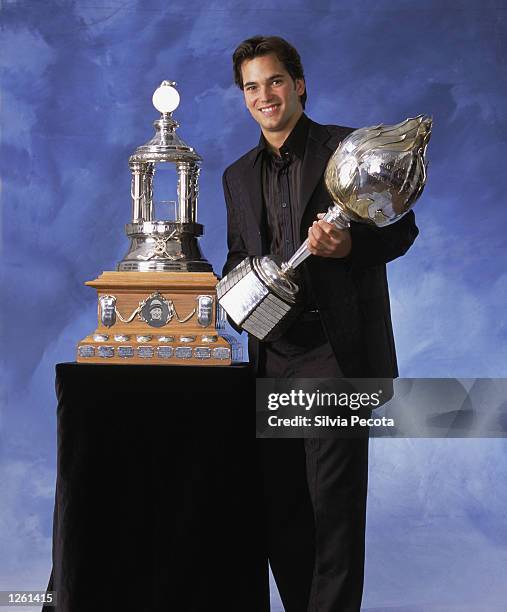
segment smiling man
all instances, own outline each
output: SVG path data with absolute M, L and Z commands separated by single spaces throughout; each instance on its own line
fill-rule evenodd
M 418 233 L 412 211 L 396 223 L 383 229 L 352 223 L 349 229 L 338 229 L 320 218 L 332 203 L 322 178 L 330 156 L 352 129 L 335 125 L 319 125 L 304 114 L 307 94 L 303 69 L 297 49 L 281 38 L 256 36 L 241 43 L 233 54 L 234 79 L 243 92 L 246 106 L 262 131 L 258 145 L 226 169 L 223 182 L 228 218 L 228 256 L 223 271 L 224 276 L 246 257 L 269 254 L 287 261 L 308 235 L 311 256 L 300 266 L 305 308 L 299 320 L 277 342 L 263 343 L 249 337 L 249 355 L 260 377 L 285 378 L 391 378 L 398 375 L 392 332 L 385 264 L 408 251 Z M 368 464 L 368 438 L 362 439 L 258 439 L 260 475 L 259 520 L 263 528 L 263 550 L 271 566 L 286 612 L 356 612 L 360 610 L 364 571 L 364 542 Z M 267 601 L 259 612 L 270 609 Z
M 303 113 L 301 98 L 305 92 L 304 78 L 293 79 L 277 56 L 273 54 L 269 54 L 244 61 L 241 70 L 246 105 L 253 117 L 260 125 L 263 133 L 269 133 L 269 141 L 274 150 L 279 154 L 279 150 Z

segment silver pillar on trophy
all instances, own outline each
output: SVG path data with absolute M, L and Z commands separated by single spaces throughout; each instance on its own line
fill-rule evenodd
M 169 271 L 210 272 L 212 268 L 200 251 L 198 239 L 203 233 L 203 226 L 197 222 L 198 180 L 201 158 L 194 149 L 183 142 L 175 131 L 179 126 L 172 116 L 179 103 L 179 95 L 173 81 L 163 81 L 153 96 L 153 104 L 161 113 L 161 117 L 153 123 L 155 134 L 151 140 L 138 148 L 128 160 L 132 175 L 131 189 L 132 203 L 132 220 L 125 228 L 130 241 L 129 251 L 117 267 L 118 271 Z M 170 219 L 156 220 L 153 184 L 155 171 L 159 164 L 172 164 L 177 174 L 177 200 L 165 202 L 173 205 L 169 211 Z

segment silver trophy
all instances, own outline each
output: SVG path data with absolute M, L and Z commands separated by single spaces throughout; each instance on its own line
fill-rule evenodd
M 203 226 L 197 222 L 198 180 L 201 158 L 192 147 L 186 145 L 176 133 L 179 124 L 172 118 L 172 113 L 179 105 L 180 98 L 173 81 L 163 81 L 153 96 L 153 104 L 161 113 L 161 117 L 153 123 L 155 134 L 151 140 L 138 148 L 128 160 L 132 174 L 131 193 L 133 209 L 133 219 L 125 228 L 130 241 L 129 250 L 118 266 L 118 271 L 166 271 L 211 272 L 213 267 L 202 257 L 197 238 L 203 234 Z M 164 164 L 166 169 L 175 168 L 177 175 L 177 199 L 162 201 L 158 204 L 170 206 L 164 213 L 173 219 L 155 220 L 155 204 L 153 200 L 153 183 L 156 164 L 161 171 Z M 167 185 L 173 181 L 167 180 Z
M 395 223 L 412 208 L 422 192 L 426 181 L 426 149 L 431 133 L 432 120 L 428 116 L 420 115 L 394 125 L 380 125 L 357 129 L 342 141 L 330 159 L 325 172 L 325 184 L 334 202 L 322 219 L 341 229 L 349 228 L 351 221 L 382 227 Z M 299 315 L 298 298 L 300 294 L 294 270 L 310 255 L 307 239 L 288 261 L 279 265 L 269 256 L 246 258 L 219 282 L 216 289 L 220 305 L 235 323 L 260 340 L 271 341 L 280 337 Z
M 137 148 L 129 159 L 131 173 L 132 219 L 125 227 L 130 243 L 127 253 L 114 271 L 105 270 L 98 278 L 85 283 L 98 291 L 98 328 L 78 343 L 77 360 L 82 363 L 97 363 L 171 365 L 226 365 L 241 360 L 241 345 L 233 338 L 221 333 L 224 322 L 223 311 L 218 305 L 216 290 L 218 279 L 200 249 L 198 239 L 203 233 L 203 226 L 197 222 L 198 179 L 201 157 L 176 134 L 178 124 L 172 115 L 181 100 L 174 82 L 165 79 L 153 94 L 153 104 L 162 115 L 153 124 L 156 132 L 149 142 Z

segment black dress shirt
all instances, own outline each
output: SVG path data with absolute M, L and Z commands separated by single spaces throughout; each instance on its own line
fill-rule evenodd
M 276 155 L 268 146 L 263 136 L 261 137 L 262 157 L 262 190 L 266 211 L 268 234 L 268 243 L 272 254 L 280 256 L 286 262 L 300 245 L 299 230 L 295 223 L 297 206 L 299 206 L 301 181 L 301 170 L 305 151 L 309 125 L 308 119 L 303 113 L 294 128 L 280 149 L 280 156 Z
M 284 261 L 288 261 L 301 244 L 299 229 L 297 225 L 297 210 L 300 204 L 301 186 L 301 173 L 308 135 L 309 127 L 309 118 L 303 113 L 293 129 L 279 150 L 281 155 L 277 155 L 270 148 L 262 134 L 260 139 L 255 163 L 262 163 L 262 191 L 266 215 L 269 252 Z M 304 264 L 298 268 L 300 289 L 304 292 L 305 310 L 313 310 L 316 305 L 312 294 L 310 282 Z

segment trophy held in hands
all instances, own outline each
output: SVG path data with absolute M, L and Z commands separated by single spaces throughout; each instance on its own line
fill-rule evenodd
M 341 229 L 348 228 L 351 221 L 382 227 L 396 222 L 413 207 L 423 190 L 426 180 L 425 152 L 431 133 L 432 119 L 426 116 L 420 115 L 392 126 L 380 125 L 355 130 L 342 141 L 328 162 L 325 174 L 326 186 L 335 204 L 329 208 L 323 219 Z M 260 340 L 271 341 L 280 337 L 297 318 L 300 310 L 299 290 L 295 270 L 310 255 L 306 240 L 288 261 L 279 266 L 271 256 L 247 257 L 217 284 L 219 303 L 235 323 Z
M 86 283 L 98 291 L 98 328 L 78 344 L 77 361 L 83 363 L 116 363 L 172 365 L 228 365 L 233 360 L 241 360 L 241 346 L 232 338 L 222 336 L 216 331 L 224 326 L 216 296 L 217 277 L 199 249 L 198 239 L 203 233 L 203 226 L 197 222 L 198 178 L 201 159 L 194 149 L 185 144 L 175 132 L 179 125 L 172 117 L 180 98 L 173 82 L 164 80 L 153 96 L 153 103 L 162 116 L 154 122 L 155 135 L 148 143 L 138 148 L 129 160 L 131 172 L 132 220 L 125 228 L 131 243 L 128 252 L 115 271 L 104 271 L 97 279 Z M 175 168 L 177 176 L 177 200 L 171 202 L 173 219 L 156 220 L 153 196 L 153 179 L 157 163 Z

